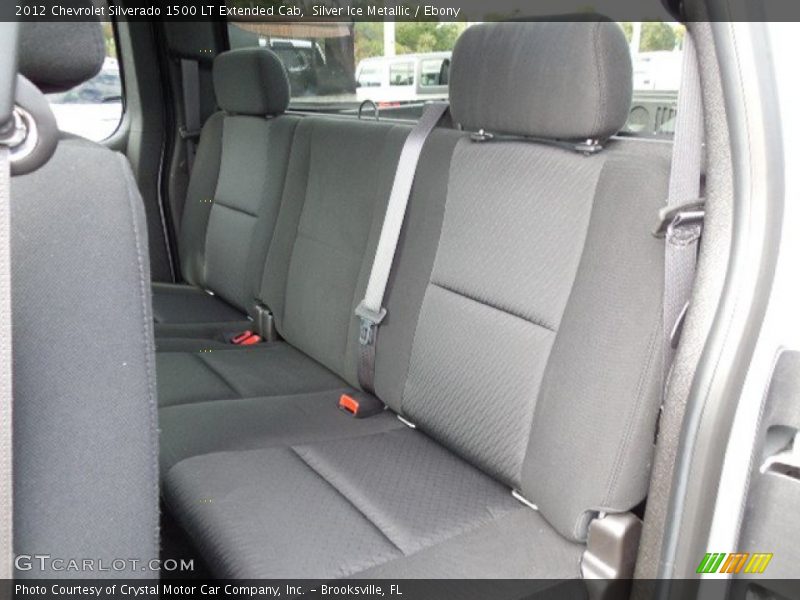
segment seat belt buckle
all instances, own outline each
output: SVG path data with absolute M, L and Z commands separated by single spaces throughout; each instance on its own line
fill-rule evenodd
M 356 418 L 365 418 L 376 414 L 383 411 L 385 408 L 384 404 L 376 397 L 366 393 L 356 391 L 340 395 L 338 403 L 338 408 L 344 412 Z
M 260 343 L 262 340 L 261 336 L 248 330 L 242 332 L 233 334 L 228 337 L 228 343 L 239 346 L 247 346 Z
M 372 345 L 375 341 L 375 331 L 377 327 L 383 320 L 388 312 L 382 307 L 378 313 L 366 307 L 363 301 L 357 307 L 354 314 L 360 319 L 359 336 L 359 341 L 360 345 Z
M 273 342 L 277 340 L 277 332 L 275 324 L 274 315 L 267 306 L 259 302 L 255 306 L 255 319 L 257 327 L 257 333 L 267 342 Z
M 666 239 L 669 243 L 682 246 L 690 245 L 699 239 L 702 232 L 705 215 L 705 201 L 703 198 L 677 206 L 666 206 L 659 211 L 658 222 L 652 234 L 657 238 Z

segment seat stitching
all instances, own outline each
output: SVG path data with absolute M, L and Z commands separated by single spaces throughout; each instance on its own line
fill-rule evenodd
M 133 240 L 137 258 L 137 268 L 139 280 L 139 294 L 142 317 L 145 367 L 147 382 L 147 395 L 148 413 L 151 433 L 157 431 L 158 424 L 157 411 L 157 403 L 155 385 L 156 378 L 154 361 L 155 353 L 155 345 L 152 332 L 153 328 L 150 310 L 151 303 L 149 295 L 150 280 L 145 275 L 144 253 L 141 242 L 141 234 L 137 218 L 136 203 L 141 202 L 141 198 L 135 198 L 132 190 L 138 189 L 134 181 L 128 164 L 122 154 L 117 154 L 122 169 L 128 206 L 133 226 Z M 152 487 L 152 492 L 157 503 L 160 495 L 159 490 L 159 461 L 157 440 L 151 440 L 150 449 L 150 464 Z M 158 520 L 157 519 L 152 537 L 157 549 L 160 543 L 160 534 Z
M 644 362 L 638 378 L 634 404 L 627 425 L 625 432 L 618 449 L 612 473 L 603 503 L 604 506 L 607 505 L 616 485 L 619 475 L 623 458 L 628 445 L 636 416 L 643 403 L 642 398 L 647 375 L 651 370 L 653 363 L 653 359 L 656 353 L 658 334 L 661 328 L 660 314 L 658 321 L 649 341 L 646 361 Z
M 410 380 L 409 375 L 411 367 L 411 362 L 416 346 L 421 320 L 422 312 L 428 298 L 428 294 L 432 280 L 436 271 L 436 265 L 439 261 L 439 254 L 442 244 L 442 236 L 447 218 L 447 210 L 450 196 L 451 182 L 453 175 L 452 168 L 456 155 L 462 151 L 464 140 L 469 138 L 461 138 L 453 145 L 448 165 L 448 174 L 445 189 L 445 202 L 442 211 L 442 216 L 436 238 L 436 245 L 430 270 L 427 278 L 429 283 L 425 286 L 414 326 L 414 331 L 405 367 L 404 382 L 401 392 L 397 412 L 402 415 L 406 392 Z
M 293 454 L 312 472 L 317 475 L 320 479 L 326 483 L 339 495 L 360 514 L 364 517 L 364 519 L 376 529 L 384 538 L 404 556 L 406 556 L 405 551 L 395 542 L 357 505 L 349 498 L 335 485 L 318 470 L 314 467 L 298 452 L 294 446 L 289 446 L 288 449 Z
M 462 297 L 487 307 L 504 313 L 554 333 L 557 333 L 557 328 L 541 319 L 531 318 L 522 314 L 477 298 L 468 294 L 437 282 L 431 281 L 429 284 L 451 293 Z

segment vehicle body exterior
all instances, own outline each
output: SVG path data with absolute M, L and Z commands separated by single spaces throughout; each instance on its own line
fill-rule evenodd
M 356 92 L 359 102 L 372 101 L 378 104 L 385 103 L 404 103 L 431 100 L 445 100 L 448 95 L 448 75 L 452 51 L 369 58 L 360 61 L 356 69 Z

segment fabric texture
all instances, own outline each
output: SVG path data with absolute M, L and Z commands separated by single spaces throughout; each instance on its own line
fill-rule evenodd
M 277 115 L 285 112 L 289 102 L 290 92 L 288 76 L 281 60 L 270 50 L 263 48 L 247 48 L 234 50 L 222 53 L 215 58 L 213 66 L 213 81 L 218 104 L 225 111 L 232 114 L 260 116 Z
M 683 63 L 677 109 L 681 116 L 676 119 L 672 164 L 666 208 L 674 209 L 698 200 L 701 193 L 701 178 L 704 167 L 704 131 L 702 91 L 694 42 L 691 36 L 686 36 L 683 49 Z M 698 248 L 702 231 L 702 222 L 684 224 L 673 231 L 668 228 L 665 235 L 666 248 L 665 252 L 663 318 L 663 332 L 662 337 L 663 351 L 662 382 L 665 387 L 674 356 L 672 333 L 688 306 L 694 285 Z
M 357 386 L 356 359 L 358 335 L 354 310 L 365 289 L 370 262 L 368 258 L 373 252 L 398 157 L 408 129 L 391 125 L 312 118 L 306 118 L 298 126 L 288 169 L 283 201 L 274 239 L 268 254 L 263 276 L 260 298 L 274 313 L 278 332 L 290 343 L 353 385 Z
M 514 500 L 506 489 L 417 432 L 404 428 L 394 431 L 355 438 L 236 453 L 217 453 L 186 459 L 171 469 L 165 479 L 166 499 L 208 558 L 215 575 L 239 577 L 345 577 L 397 558 L 410 555 L 515 512 L 531 510 Z
M 196 150 L 194 164 L 188 186 L 181 219 L 181 224 L 178 237 L 178 250 L 181 266 L 181 273 L 185 282 L 200 287 L 205 286 L 205 273 L 206 231 L 219 177 L 222 158 L 222 141 L 225 116 L 224 112 L 217 112 L 210 116 L 203 126 Z
M 538 579 L 543 580 L 580 578 L 580 558 L 586 546 L 569 542 L 552 529 L 537 511 L 529 510 L 512 510 L 411 555 L 396 558 L 354 575 L 353 577 L 386 579 L 403 578 L 425 579 L 454 578 L 472 579 L 481 578 L 496 580 L 505 579 Z M 502 584 L 495 580 L 491 598 L 501 597 Z M 519 598 L 519 594 L 510 594 L 508 598 Z M 582 593 L 574 598 L 586 598 Z M 485 597 L 479 593 L 476 598 Z
M 253 324 L 249 321 L 242 322 L 213 323 L 196 327 L 190 325 L 184 328 L 172 325 L 167 327 L 166 331 L 179 331 L 174 337 L 167 334 L 162 327 L 156 327 L 156 352 L 184 352 L 191 353 L 238 349 L 247 349 L 249 346 L 238 346 L 226 340 L 233 335 L 238 335 L 253 329 Z
M 654 216 L 663 203 L 669 171 L 669 145 L 644 142 L 628 142 L 606 148 L 606 164 L 600 178 L 583 255 L 539 394 L 523 472 L 522 490 L 558 530 L 570 539 L 585 540 L 587 521 L 599 511 L 614 512 L 628 510 L 645 497 L 660 397 L 660 322 L 663 281 L 663 242 L 650 235 Z
M 248 290 L 253 287 L 252 273 L 248 273 L 248 257 L 255 242 L 255 235 L 270 237 L 280 201 L 281 183 L 269 180 L 267 168 L 274 148 L 269 131 L 271 122 L 257 117 L 225 117 L 223 128 L 221 166 L 205 235 L 206 244 L 204 274 L 206 286 L 244 310 L 254 300 Z M 271 217 L 262 231 L 255 230 L 262 211 L 269 212 Z M 268 192 L 271 183 L 277 190 L 277 194 Z
M 415 329 L 411 324 L 416 322 L 431 275 L 443 219 L 449 179 L 450 163 L 455 145 L 466 135 L 454 129 L 438 128 L 429 137 L 421 156 L 396 254 L 396 258 L 388 283 L 385 303 L 387 314 L 382 324 L 376 350 L 376 394 L 389 406 L 397 411 L 401 411 L 401 399 L 407 375 Z
M 405 428 L 377 435 L 294 446 L 295 453 L 310 467 L 360 510 L 397 547 L 405 554 L 410 554 L 512 510 L 522 509 L 522 505 L 511 496 L 509 490 L 420 433 Z
M 158 558 L 158 494 L 155 377 L 149 267 L 143 205 L 126 159 L 86 140 L 73 139 L 60 142 L 55 154 L 45 166 L 30 174 L 12 178 L 12 272 L 15 404 L 14 435 L 15 552 L 21 554 L 47 553 L 54 557 L 82 557 L 90 548 L 92 557 L 108 562 L 121 557 L 148 560 Z M 75 573 L 33 570 L 16 572 L 16 577 L 67 577 Z M 129 571 L 127 578 L 147 575 L 138 570 Z M 121 574 L 93 572 L 92 578 Z
M 212 295 L 197 287 L 186 285 L 154 282 L 152 286 L 153 308 L 154 319 L 156 323 L 178 324 L 189 323 L 202 323 L 241 322 L 246 318 L 243 313 L 225 302 L 218 297 Z
M 356 437 L 405 427 L 389 410 L 365 419 L 357 419 L 337 408 L 341 393 L 353 393 L 351 388 L 343 387 L 327 391 L 281 396 L 258 397 L 189 403 L 161 408 L 158 418 L 161 430 L 161 469 L 163 474 L 183 459 L 208 453 L 279 447 L 339 438 Z
M 29 80 L 45 93 L 53 93 L 66 91 L 94 77 L 101 69 L 105 56 L 105 48 L 100 21 L 50 22 L 20 22 L 18 57 L 18 72 Z M 70 4 L 75 7 L 82 5 L 90 8 L 93 4 L 89 0 L 80 0 Z
M 290 447 L 245 452 L 209 454 L 184 460 L 167 473 L 164 486 L 166 503 L 181 524 L 189 533 L 215 576 L 223 578 L 337 578 L 381 563 L 402 554 L 357 508 L 344 500 L 339 492 L 304 463 Z
M 487 23 L 468 28 L 460 37 L 454 49 L 450 71 L 450 100 L 453 119 L 468 130 L 566 140 L 604 139 L 619 131 L 627 120 L 632 91 L 632 73 L 629 47 L 620 26 L 610 21 L 522 22 Z
M 223 303 L 196 300 L 198 307 L 183 314 L 164 313 L 173 298 L 167 296 L 157 299 L 162 309 L 157 316 L 161 323 L 202 323 L 208 321 L 242 321 L 242 313 L 252 313 L 267 251 L 271 242 L 281 203 L 289 152 L 298 118 L 287 115 L 270 119 L 215 113 L 204 126 L 187 195 L 179 241 L 183 278 L 192 285 L 213 291 Z M 239 314 L 228 314 L 221 306 L 226 303 L 235 308 Z
M 519 487 L 523 459 L 538 391 L 580 259 L 596 184 L 605 157 L 589 157 L 543 145 L 520 142 L 476 142 L 461 139 L 452 158 L 444 221 L 430 283 L 425 295 L 416 329 L 401 411 L 431 435 L 512 487 Z
M 198 401 L 265 396 L 279 396 L 337 389 L 347 386 L 338 377 L 288 344 L 281 342 L 221 350 L 210 349 L 193 353 L 183 352 L 159 352 L 157 357 L 158 375 L 159 405 L 165 406 Z

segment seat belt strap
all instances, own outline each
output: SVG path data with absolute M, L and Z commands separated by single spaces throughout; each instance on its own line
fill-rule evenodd
M 705 210 L 700 194 L 700 185 L 703 157 L 703 106 L 696 52 L 691 36 L 687 33 L 685 40 L 681 83 L 678 97 L 667 205 L 661 212 L 661 221 L 654 235 L 665 237 L 663 311 L 664 369 L 663 376 L 665 385 L 672 362 L 691 294 L 696 269 L 698 245 L 702 231 Z
M 448 104 L 443 101 L 427 104 L 420 119 L 407 137 L 401 152 L 394 179 L 378 244 L 364 298 L 356 309 L 355 314 L 360 319 L 358 372 L 359 382 L 363 389 L 370 392 L 374 391 L 375 350 L 377 329 L 386 315 L 386 310 L 383 306 L 384 297 L 396 251 L 418 162 L 426 140 L 448 109 Z
M 200 103 L 199 61 L 190 59 L 180 59 L 184 114 L 184 127 L 180 129 L 180 136 L 186 141 L 187 151 L 187 162 L 189 174 L 192 170 L 196 151 L 197 140 L 200 134 L 201 126 Z
M 13 576 L 13 446 L 12 411 L 13 407 L 12 376 L 11 270 L 10 203 L 10 142 L 15 132 L 13 117 L 17 71 L 16 54 L 18 28 L 15 23 L 0 23 L 0 580 L 10 580 Z
M 10 227 L 9 223 L 10 177 L 9 148 L 0 142 L 0 580 L 12 578 L 13 550 L 13 509 L 12 406 L 11 304 L 10 257 Z

